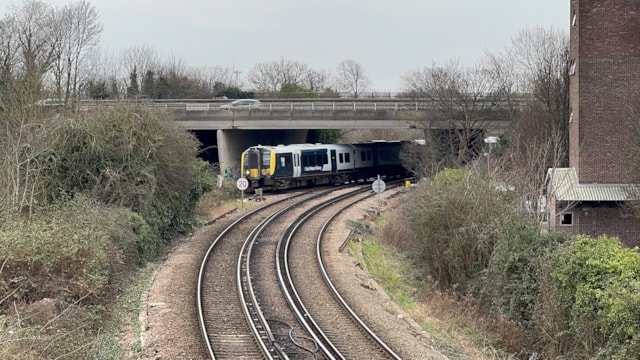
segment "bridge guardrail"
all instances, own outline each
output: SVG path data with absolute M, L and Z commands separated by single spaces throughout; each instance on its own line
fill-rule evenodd
M 368 101 L 335 102 L 317 101 L 310 102 L 290 101 L 264 101 L 264 109 L 255 109 L 250 111 L 292 111 L 296 110 L 315 111 L 379 111 L 435 110 L 439 107 L 433 102 L 396 102 L 378 101 L 374 102 Z M 122 104 L 132 104 L 161 109 L 180 111 L 234 111 L 226 109 L 220 109 L 221 102 L 183 101 L 139 102 L 95 101 L 81 101 L 79 104 L 79 110 L 89 110 L 96 107 L 105 107 L 114 106 Z M 508 107 L 505 105 L 497 105 L 487 104 L 482 107 L 491 107 L 495 109 Z M 517 103 L 514 107 L 519 108 L 523 103 Z

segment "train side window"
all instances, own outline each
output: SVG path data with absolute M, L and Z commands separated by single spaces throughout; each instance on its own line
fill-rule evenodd
M 346 153 L 344 154 L 345 156 L 345 161 L 346 163 L 350 163 L 350 153 Z
M 339 155 L 339 163 L 343 163 L 344 161 L 344 155 L 345 154 L 341 153 Z
M 329 164 L 328 157 L 329 156 L 325 153 L 324 155 L 323 153 L 323 164 Z

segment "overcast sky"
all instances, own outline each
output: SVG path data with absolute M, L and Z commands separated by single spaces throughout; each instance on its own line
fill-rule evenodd
M 400 91 L 400 77 L 408 71 L 417 70 L 434 63 L 443 65 L 452 60 L 458 60 L 465 66 L 477 65 L 486 52 L 501 53 L 517 33 L 526 28 L 542 27 L 569 30 L 569 0 L 324 0 L 320 1 L 300 0 L 95 0 L 89 2 L 98 10 L 100 21 L 104 27 L 101 42 L 102 49 L 116 52 L 134 46 L 150 46 L 162 56 L 174 55 L 188 66 L 226 66 L 242 71 L 242 77 L 256 64 L 284 59 L 305 63 L 314 69 L 334 73 L 339 61 L 351 59 L 361 64 L 372 83 L 372 91 Z M 3 15 L 11 4 L 20 5 L 22 1 L 4 0 L 0 6 Z M 72 0 L 49 0 L 45 2 L 57 7 L 67 4 Z

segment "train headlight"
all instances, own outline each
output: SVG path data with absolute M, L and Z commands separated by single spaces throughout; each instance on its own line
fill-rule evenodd
M 250 175 L 250 170 L 248 169 L 245 170 L 245 175 L 248 176 Z

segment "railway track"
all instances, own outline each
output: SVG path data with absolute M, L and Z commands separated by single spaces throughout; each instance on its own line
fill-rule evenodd
M 298 317 L 319 344 L 329 359 L 354 359 L 358 358 L 375 359 L 401 359 L 398 355 L 364 323 L 339 294 L 327 273 L 322 260 L 322 243 L 323 235 L 329 223 L 344 209 L 373 195 L 369 191 L 355 196 L 343 196 L 335 200 L 309 210 L 299 218 L 283 236 L 278 253 L 278 269 L 282 284 Z
M 251 248 L 251 243 L 259 231 L 287 210 L 295 208 L 313 199 L 325 196 L 336 190 L 332 189 L 327 191 L 317 191 L 297 194 L 246 214 L 234 222 L 215 239 L 207 251 L 201 264 L 197 282 L 196 297 L 199 322 L 209 356 L 214 359 L 276 359 L 282 357 L 279 346 L 273 339 L 268 325 L 260 321 L 262 317 L 256 301 L 252 297 L 250 290 L 250 277 L 242 259 L 246 259 Z
M 256 329 L 252 328 L 253 322 L 247 321 L 246 316 L 247 311 L 246 306 L 241 300 L 237 271 L 238 258 L 247 237 L 251 232 L 252 228 L 244 225 L 261 221 L 266 217 L 264 207 L 250 212 L 241 217 L 224 230 L 212 243 L 205 255 L 200 268 L 197 284 L 196 294 L 199 322 L 209 356 L 213 359 L 264 359 L 271 358 L 268 353 L 274 349 L 267 349 L 255 335 Z M 270 204 L 268 208 L 277 211 L 314 195 L 299 195 Z
M 317 244 L 329 222 L 324 220 L 330 214 L 337 215 L 342 209 L 371 196 L 370 185 L 355 189 L 299 194 L 246 214 L 221 233 L 210 246 L 200 268 L 197 294 L 200 325 L 210 357 L 216 359 L 342 359 L 352 358 L 395 359 L 401 358 L 366 326 L 340 297 L 322 265 L 322 252 Z

